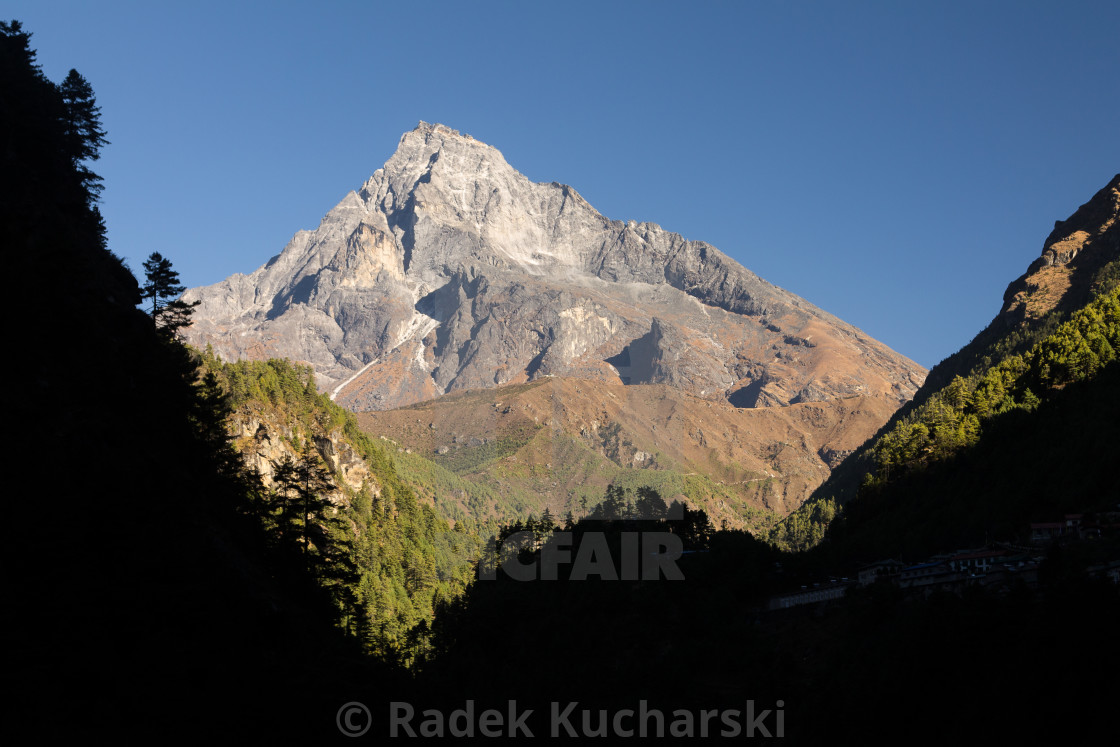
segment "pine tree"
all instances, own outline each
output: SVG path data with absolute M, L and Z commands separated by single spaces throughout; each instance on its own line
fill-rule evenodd
M 188 303 L 177 297 L 186 289 L 180 284 L 178 272 L 173 269 L 170 261 L 157 252 L 153 252 L 143 264 L 146 280 L 141 289 L 143 299 L 151 299 L 152 304 L 150 314 L 158 330 L 172 337 L 182 328 L 190 325 L 190 318 L 200 301 Z
M 108 143 L 100 122 L 100 112 L 92 88 L 86 79 L 73 68 L 58 87 L 65 108 L 64 121 L 66 154 L 71 159 L 76 171 L 81 177 L 83 185 L 94 197 L 102 190 L 101 178 L 86 167 L 83 162 L 98 160 L 100 156 L 100 148 Z
M 304 556 L 307 560 L 308 569 L 312 570 L 312 561 L 308 553 L 312 545 L 311 534 L 313 526 L 324 528 L 333 516 L 333 506 L 324 494 L 334 488 L 330 472 L 322 463 L 310 442 L 305 442 L 297 460 L 287 457 L 277 464 L 274 478 L 281 492 L 284 501 L 280 517 L 281 525 L 290 532 L 298 526 Z

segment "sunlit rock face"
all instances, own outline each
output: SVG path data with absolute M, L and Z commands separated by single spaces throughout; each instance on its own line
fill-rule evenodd
M 1053 230 L 1044 243 L 1042 253 L 1029 267 L 1026 273 L 1011 283 L 1005 293 L 1003 306 L 992 326 L 1001 332 L 1041 318 L 1055 309 L 1070 311 L 1083 307 L 1095 292 L 1095 282 L 1099 272 L 1120 255 L 1120 173 L 1066 220 L 1056 222 Z
M 320 386 L 353 410 L 386 410 L 458 390 L 486 388 L 556 376 L 615 384 L 663 384 L 741 407 L 775 406 L 861 396 L 899 403 L 911 396 L 924 377 L 924 369 L 812 304 L 763 280 L 707 243 L 687 240 L 654 224 L 608 220 L 565 184 L 532 182 L 512 168 L 497 149 L 441 125 L 424 123 L 404 135 L 389 161 L 327 214 L 316 231 L 299 231 L 281 253 L 250 275 L 235 275 L 217 284 L 188 291 L 186 299 L 202 301 L 186 337 L 196 346 L 210 343 L 225 359 L 286 357 L 314 365 Z

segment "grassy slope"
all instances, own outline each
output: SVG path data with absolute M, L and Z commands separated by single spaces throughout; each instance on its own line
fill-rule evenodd
M 399 410 L 358 414 L 363 430 L 390 441 L 401 471 L 451 519 L 520 519 L 548 508 L 554 515 L 584 515 L 600 498 L 609 484 L 656 487 L 667 498 L 681 496 L 710 513 L 714 523 L 763 530 L 801 501 L 829 472 L 821 454 L 853 448 L 888 416 L 890 405 L 875 398 L 852 398 L 831 402 L 746 410 L 698 398 L 664 386 L 608 386 L 575 379 L 550 379 L 523 385 L 452 395 Z

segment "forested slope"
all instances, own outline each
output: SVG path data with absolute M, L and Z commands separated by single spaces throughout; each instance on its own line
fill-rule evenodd
M 341 704 L 358 692 L 376 693 L 405 681 L 399 670 L 363 654 L 359 640 L 337 625 L 337 612 L 307 567 L 290 563 L 259 523 L 260 485 L 228 442 L 226 397 L 219 380 L 200 371 L 197 358 L 138 309 L 141 288 L 129 268 L 109 248 L 97 201 L 100 179 L 90 168 L 106 141 L 92 87 L 75 71 L 60 85 L 43 76 L 27 34 L 16 21 L 0 25 L 0 210 L 10 283 L 4 296 L 10 344 L 18 352 L 6 416 L 13 445 L 9 448 L 7 606 L 13 641 L 6 670 L 16 689 L 8 702 L 20 727 L 53 737 L 104 733 L 119 738 L 294 738 L 322 732 Z
M 246 466 L 255 470 L 263 481 L 252 506 L 272 544 L 295 565 L 306 565 L 330 595 L 338 613 L 339 624 L 360 639 L 366 651 L 406 665 L 426 644 L 426 631 L 436 606 L 458 597 L 475 573 L 471 562 L 479 556 L 480 530 L 469 522 L 459 522 L 454 529 L 401 480 L 387 451 L 358 428 L 354 415 L 318 392 L 311 368 L 282 360 L 224 363 L 207 351 L 202 362 L 227 394 L 231 410 L 228 420 L 235 446 Z M 305 521 L 310 537 L 305 542 L 303 534 Z
M 1117 292 L 1120 287 L 1120 175 L 1066 221 L 1060 221 L 1046 243 L 1042 258 L 1008 288 L 1000 315 L 969 344 L 934 368 L 913 401 L 900 409 L 882 429 L 842 463 L 805 504 L 772 532 L 771 540 L 788 549 L 809 548 L 822 540 L 827 523 L 849 504 L 874 491 L 881 492 L 902 478 L 942 463 L 983 442 L 988 429 L 1013 410 L 1030 413 L 1074 383 L 1094 380 L 1120 353 Z M 1067 408 L 1063 411 L 1072 424 L 1094 413 Z M 1100 403 L 1084 407 L 1107 407 L 1113 392 L 1100 387 Z M 1020 454 L 1030 445 L 1004 440 L 1004 447 Z M 1085 470 L 1107 470 L 1104 465 L 1086 463 Z

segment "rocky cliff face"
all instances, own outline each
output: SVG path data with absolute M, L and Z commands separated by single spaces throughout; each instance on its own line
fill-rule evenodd
M 1024 274 L 1010 283 L 1004 294 L 1002 307 L 994 319 L 965 346 L 933 367 L 924 383 L 909 406 L 915 406 L 946 385 L 957 375 L 964 377 L 981 372 L 1004 356 L 1024 353 L 1061 320 L 1087 304 L 1103 288 L 1120 276 L 1120 174 L 1117 174 L 1087 202 L 1066 219 L 1057 221 L 1054 228 L 1043 244 L 1041 255 L 1032 261 Z
M 1080 308 L 1088 301 L 1098 272 L 1107 264 L 1120 259 L 1120 173 L 1066 220 L 1056 221 L 1054 229 L 1044 242 L 1042 253 L 1030 266 L 1025 274 L 1011 283 L 1004 296 L 1004 304 L 996 320 L 1005 328 L 1037 320 L 1057 308 L 1072 309 Z
M 329 501 L 337 506 L 349 504 L 346 489 L 357 492 L 367 487 L 373 497 L 380 495 L 380 486 L 365 461 L 338 429 L 314 434 L 303 433 L 279 414 L 256 406 L 245 406 L 232 413 L 228 425 L 232 440 L 246 467 L 260 474 L 265 487 L 276 490 L 277 485 L 274 478 L 277 464 L 287 459 L 297 462 L 301 455 L 292 445 L 295 440 L 310 438 L 324 463 L 336 478 L 334 487 L 324 495 Z
M 342 404 L 358 411 L 391 409 L 458 390 L 487 388 L 557 375 L 614 384 L 662 383 L 742 407 L 781 405 L 854 396 L 879 397 L 896 405 L 912 395 L 926 371 L 857 330 L 798 297 L 764 281 L 707 243 L 687 240 L 654 224 L 607 220 L 567 185 L 533 183 L 508 165 L 498 150 L 446 127 L 423 123 L 403 136 L 395 154 L 358 190 L 347 195 L 313 231 L 300 231 L 279 255 L 250 275 L 235 275 L 213 286 L 188 291 L 186 299 L 202 301 L 187 337 L 193 344 L 211 343 L 224 358 L 286 357 L 313 364 L 320 382 Z

